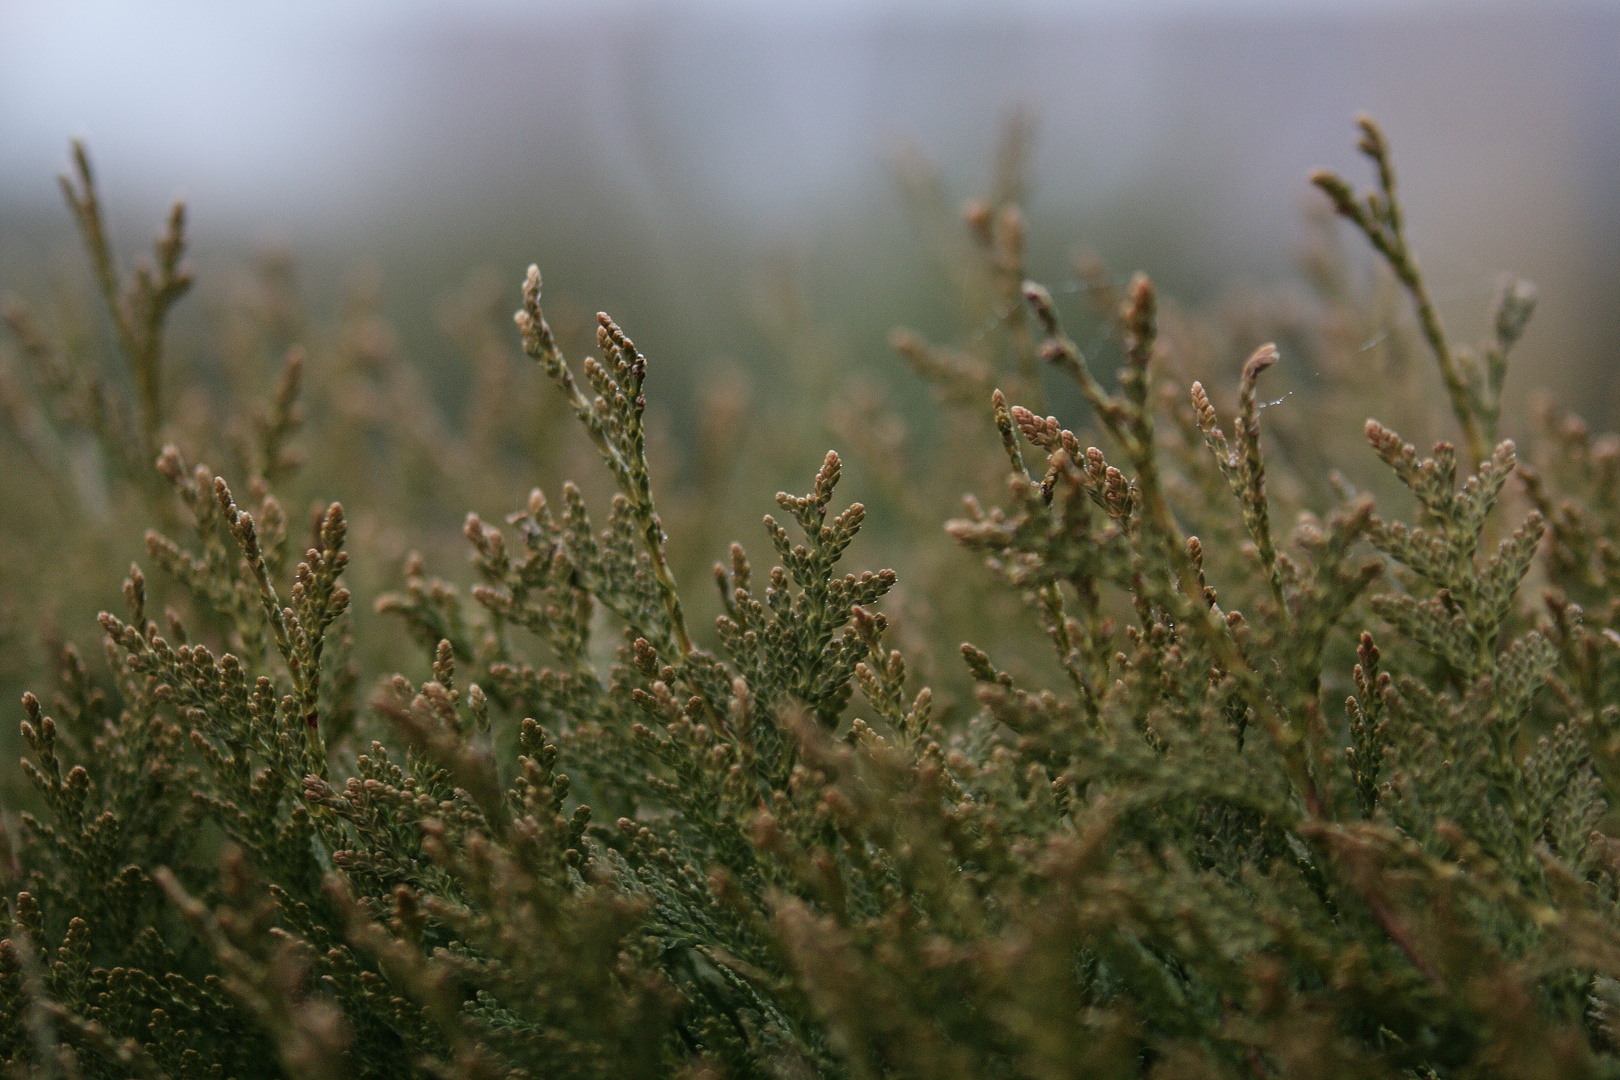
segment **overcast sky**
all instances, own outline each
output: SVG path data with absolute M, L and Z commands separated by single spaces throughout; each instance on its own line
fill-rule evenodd
M 656 23 L 668 28 L 738 28 L 764 35 L 974 21 L 1003 27 L 1064 21 L 1142 24 L 1228 17 L 1336 15 L 1509 6 L 1443 0 L 971 0 L 688 0 L 684 2 L 461 0 L 433 4 L 422 0 L 283 0 L 261 3 L 178 0 L 136 3 L 77 0 L 0 0 L 0 197 L 37 198 L 62 162 L 66 137 L 86 136 L 101 161 L 118 168 L 124 192 L 205 194 L 217 210 L 255 208 L 272 213 L 315 197 L 340 206 L 374 183 L 366 168 L 397 143 L 401 101 L 409 101 L 423 51 L 406 46 L 440 36 L 568 33 L 588 27 Z M 541 52 L 528 61 L 539 67 L 555 61 Z

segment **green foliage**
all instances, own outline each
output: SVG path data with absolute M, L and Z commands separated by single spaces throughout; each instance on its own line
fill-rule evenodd
M 1495 440 L 1507 352 L 1524 330 L 1534 292 L 1508 285 L 1482 356 L 1449 347 L 1408 244 L 1384 136 L 1361 121 L 1380 190 L 1363 198 L 1329 174 L 1315 179 L 1410 294 L 1470 456 L 1462 476 L 1451 444 L 1420 453 L 1375 419 L 1364 433 L 1416 510 L 1404 524 L 1339 476 L 1317 484 L 1313 456 L 1263 444 L 1259 375 L 1290 360 L 1275 344 L 1244 348 L 1230 434 L 1215 405 L 1221 371 L 1140 275 L 1121 293 L 1093 273 L 1094 315 L 1123 362 L 1115 388 L 1098 379 L 1046 288 L 1024 279 L 1015 129 L 993 203 L 970 204 L 961 274 L 1001 327 L 994 345 L 934 346 L 902 331 L 893 344 L 952 407 L 975 409 L 982 446 L 960 443 L 916 484 L 1000 474 L 1007 494 L 945 525 L 1050 640 L 1042 657 L 987 620 L 959 675 L 925 687 L 892 605 L 895 571 L 845 571 L 868 510 L 833 502 L 846 464 L 829 451 L 804 496 L 781 493 L 763 523 L 777 561 L 760 584 L 740 543 L 716 567 L 715 630 L 693 630 L 654 491 L 645 354 L 604 314 L 578 383 L 529 270 L 516 319 L 520 341 L 604 461 L 612 491 L 604 525 L 572 482 L 554 506 L 537 486 L 502 528 L 468 515 L 472 602 L 415 556 L 375 607 L 421 647 L 359 703 L 358 634 L 390 632 L 354 614 L 349 518 L 339 503 L 318 502 L 301 558 L 274 489 L 298 482 L 297 438 L 318 454 L 378 438 L 437 446 L 425 411 L 359 434 L 337 414 L 366 397 L 366 380 L 317 379 L 331 394 L 303 434 L 307 354 L 294 350 L 233 455 L 247 503 L 207 466 L 185 467 L 161 380 L 163 316 L 184 290 L 182 214 L 172 216 L 153 270 L 120 287 L 83 151 L 69 196 L 114 320 L 146 449 L 132 451 L 112 384 L 66 374 L 61 347 L 17 304 L 9 317 L 41 399 L 9 433 L 31 455 L 55 438 L 87 439 L 114 464 L 156 459 L 128 488 L 152 525 L 145 547 L 178 605 L 151 619 L 146 574 L 130 568 L 122 617 L 103 612 L 105 675 L 60 644 L 53 704 L 23 698 L 31 801 L 0 821 L 7 934 L 0 942 L 0 1064 L 14 1077 L 875 1077 L 1620 1077 L 1620 847 L 1609 812 L 1620 749 L 1620 447 L 1549 409 L 1538 469 Z M 1089 407 L 1071 428 L 1040 406 L 1068 392 Z M 850 428 L 858 445 L 896 450 L 869 419 Z M 470 469 L 500 438 L 448 455 Z M 1313 426 L 1338 425 L 1343 411 L 1313 407 Z

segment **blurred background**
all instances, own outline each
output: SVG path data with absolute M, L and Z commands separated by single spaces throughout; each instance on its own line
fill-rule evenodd
M 1117 279 L 1147 270 L 1175 308 L 1261 325 L 1310 289 L 1302 267 L 1321 241 L 1322 202 L 1305 177 L 1322 165 L 1367 184 L 1351 118 L 1362 109 L 1380 118 L 1393 144 L 1413 238 L 1444 317 L 1460 341 L 1483 336 L 1499 274 L 1510 270 L 1538 284 L 1542 301 L 1508 380 L 1507 432 L 1524 426 L 1531 387 L 1544 387 L 1603 427 L 1617 420 L 1620 361 L 1620 3 L 1318 0 L 822 0 L 559 3 L 504 0 L 233 3 L 0 0 L 0 291 L 32 298 L 55 326 L 87 314 L 87 342 L 115 355 L 54 177 L 67 168 L 70 137 L 88 142 L 122 260 L 147 250 L 171 198 L 187 199 L 197 284 L 172 324 L 171 438 L 228 473 L 230 395 L 264 398 L 289 340 L 310 346 L 309 411 L 334 436 L 302 439 L 311 467 L 277 491 L 289 505 L 342 496 L 355 519 L 357 626 L 367 625 L 370 597 L 403 581 L 406 552 L 423 549 L 431 572 L 466 579 L 458 520 L 469 507 L 496 521 L 533 485 L 576 476 L 600 499 L 601 472 L 516 347 L 509 319 L 526 265 L 543 267 L 547 308 L 573 358 L 590 346 L 591 312 L 609 310 L 652 358 L 654 466 L 682 577 L 696 593 L 734 535 L 765 554 L 758 518 L 779 486 L 802 490 L 829 444 L 851 452 L 845 494 L 875 507 L 856 566 L 893 562 L 918 634 L 952 641 L 964 618 L 983 620 L 982 574 L 938 532 L 957 495 L 1002 470 L 981 407 L 945 412 L 888 345 L 896 324 L 975 354 L 1007 313 L 967 301 L 950 267 L 966 237 L 958 209 L 975 194 L 1022 204 L 1028 268 L 1074 309 L 1091 250 Z M 0 683 L 26 683 L 53 633 L 87 643 L 156 510 L 100 491 L 67 435 L 60 440 L 75 490 L 59 516 L 27 508 L 24 493 L 48 487 L 24 408 L 0 448 L 8 480 L 0 563 Z M 1301 396 L 1267 413 L 1267 425 L 1307 446 L 1323 432 Z M 1352 367 L 1411 320 L 1407 306 L 1388 303 L 1389 326 L 1339 350 Z M 1278 393 L 1319 376 L 1311 349 L 1285 346 Z M 975 417 L 972 475 L 947 451 L 963 415 Z M 1255 342 L 1235 331 L 1209 352 L 1229 375 Z M 397 636 L 362 647 L 367 675 L 397 665 Z M 1048 407 L 1080 426 L 1078 397 L 1048 380 Z M 1340 434 L 1354 448 L 1368 404 L 1356 403 Z M 1345 238 L 1354 268 L 1370 281 L 1364 243 Z M 1368 396 L 1401 397 L 1369 376 Z
M 309 268 L 311 286 L 367 264 L 410 346 L 432 356 L 431 298 L 483 266 L 514 284 L 529 261 L 542 264 L 552 294 L 611 310 L 657 354 L 689 363 L 760 363 L 738 308 L 788 261 L 842 347 L 867 359 L 884 353 L 890 323 L 928 320 L 926 261 L 894 179 L 896 155 L 909 146 L 937 164 L 950 191 L 962 197 L 986 184 L 999 121 L 1012 108 L 1028 109 L 1036 128 L 1028 205 L 1033 269 L 1062 278 L 1071 248 L 1086 243 L 1123 271 L 1144 269 L 1185 302 L 1289 274 L 1299 253 L 1308 169 L 1328 165 L 1365 180 L 1352 148 L 1351 114 L 1362 108 L 1381 118 L 1396 148 L 1418 250 L 1455 323 L 1487 304 L 1496 274 L 1510 268 L 1541 286 L 1543 307 L 1527 351 L 1544 383 L 1584 398 L 1620 360 L 1620 3 L 1410 0 L 1072 0 L 566 2 L 501 0 L 238 3 L 0 0 L 0 272 L 8 282 L 77 258 L 55 184 L 71 136 L 90 143 L 124 248 L 147 239 L 169 197 L 188 198 L 205 296 L 216 260 L 261 244 L 282 245 Z

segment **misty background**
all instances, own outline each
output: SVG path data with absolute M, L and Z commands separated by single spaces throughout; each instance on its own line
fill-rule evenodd
M 900 321 L 948 336 L 948 308 L 895 181 L 895 159 L 909 147 L 937 164 L 953 199 L 985 187 L 1001 118 L 1026 108 L 1037 128 L 1029 206 L 1032 270 L 1061 285 L 1077 245 L 1095 247 L 1120 274 L 1143 268 L 1182 303 L 1207 305 L 1233 289 L 1291 278 L 1303 244 L 1309 169 L 1327 165 L 1364 184 L 1350 118 L 1363 108 L 1382 120 L 1394 147 L 1414 241 L 1455 335 L 1478 336 L 1498 273 L 1510 269 L 1538 283 L 1543 301 L 1508 388 L 1546 385 L 1597 420 L 1614 419 L 1620 332 L 1620 4 L 1222 0 L 1050 3 L 427 3 L 133 4 L 0 0 L 0 286 L 32 291 L 42 273 L 82 277 L 84 266 L 55 186 L 70 136 L 88 140 L 124 258 L 147 246 L 169 198 L 188 199 L 199 292 L 182 306 L 206 311 L 230 267 L 269 245 L 293 254 L 315 314 L 332 311 L 354 273 L 374 278 L 407 352 L 453 398 L 458 381 L 440 370 L 432 301 L 484 266 L 515 288 L 525 265 L 540 263 L 552 301 L 610 310 L 652 354 L 689 374 L 721 364 L 762 372 L 774 362 L 757 341 L 759 299 L 786 279 L 845 363 L 903 377 L 884 340 Z

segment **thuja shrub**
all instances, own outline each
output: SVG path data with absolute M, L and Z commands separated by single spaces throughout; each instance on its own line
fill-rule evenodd
M 153 495 L 148 567 L 130 569 L 119 614 L 101 614 L 107 674 L 62 644 L 50 704 L 26 694 L 22 731 L 34 801 L 10 816 L 0 857 L 8 929 L 0 947 L 0 1058 L 16 1077 L 1082 1077 L 1620 1076 L 1620 849 L 1608 808 L 1620 753 L 1620 446 L 1547 409 L 1534 470 L 1498 434 L 1508 357 L 1535 304 L 1527 283 L 1507 281 L 1481 346 L 1449 339 L 1408 241 L 1384 136 L 1361 121 L 1372 191 L 1325 173 L 1312 180 L 1378 254 L 1440 376 L 1439 408 L 1461 437 L 1421 451 L 1375 418 L 1361 455 L 1388 473 L 1377 502 L 1296 439 L 1262 440 L 1263 383 L 1289 350 L 1261 343 L 1229 384 L 1185 325 L 1169 333 L 1151 282 L 1086 278 L 1118 376 L 1104 379 L 1064 328 L 1053 293 L 1022 275 L 1023 222 L 1011 195 L 968 207 L 968 266 L 998 315 L 1000 345 L 976 352 L 896 334 L 898 350 L 951 401 L 986 418 L 977 455 L 1005 479 L 943 528 L 985 563 L 980 586 L 1021 600 L 1044 659 L 959 647 L 967 695 L 921 686 L 883 608 L 897 575 L 859 566 L 865 507 L 840 499 L 841 457 L 805 461 L 803 494 L 780 493 L 764 524 L 768 570 L 737 543 L 712 571 L 722 612 L 711 632 L 676 573 L 648 465 L 648 355 L 607 315 L 597 317 L 597 356 L 568 359 L 542 310 L 539 271 L 524 280 L 516 335 L 593 447 L 615 492 L 604 508 L 570 485 L 531 492 L 501 524 L 465 521 L 478 583 L 465 598 L 413 560 L 404 588 L 376 602 L 424 647 L 420 683 L 398 673 L 367 689 L 353 657 L 348 521 L 336 502 L 316 511 L 301 542 L 273 493 L 323 441 L 320 424 L 302 432 L 296 359 L 243 441 L 235 483 L 165 441 L 164 316 L 187 287 L 177 211 L 150 267 L 120 279 L 84 160 L 68 192 L 128 365 L 127 394 L 77 379 L 24 316 L 10 319 L 51 403 L 70 402 L 118 475 Z M 1388 304 L 1324 273 L 1321 341 Z M 1375 364 L 1311 402 L 1313 425 L 1335 425 L 1383 373 Z M 1088 406 L 1071 428 L 1038 405 L 1056 376 Z M 153 618 L 147 573 L 185 602 Z M 881 444 L 871 424 L 845 413 L 845 429 Z

